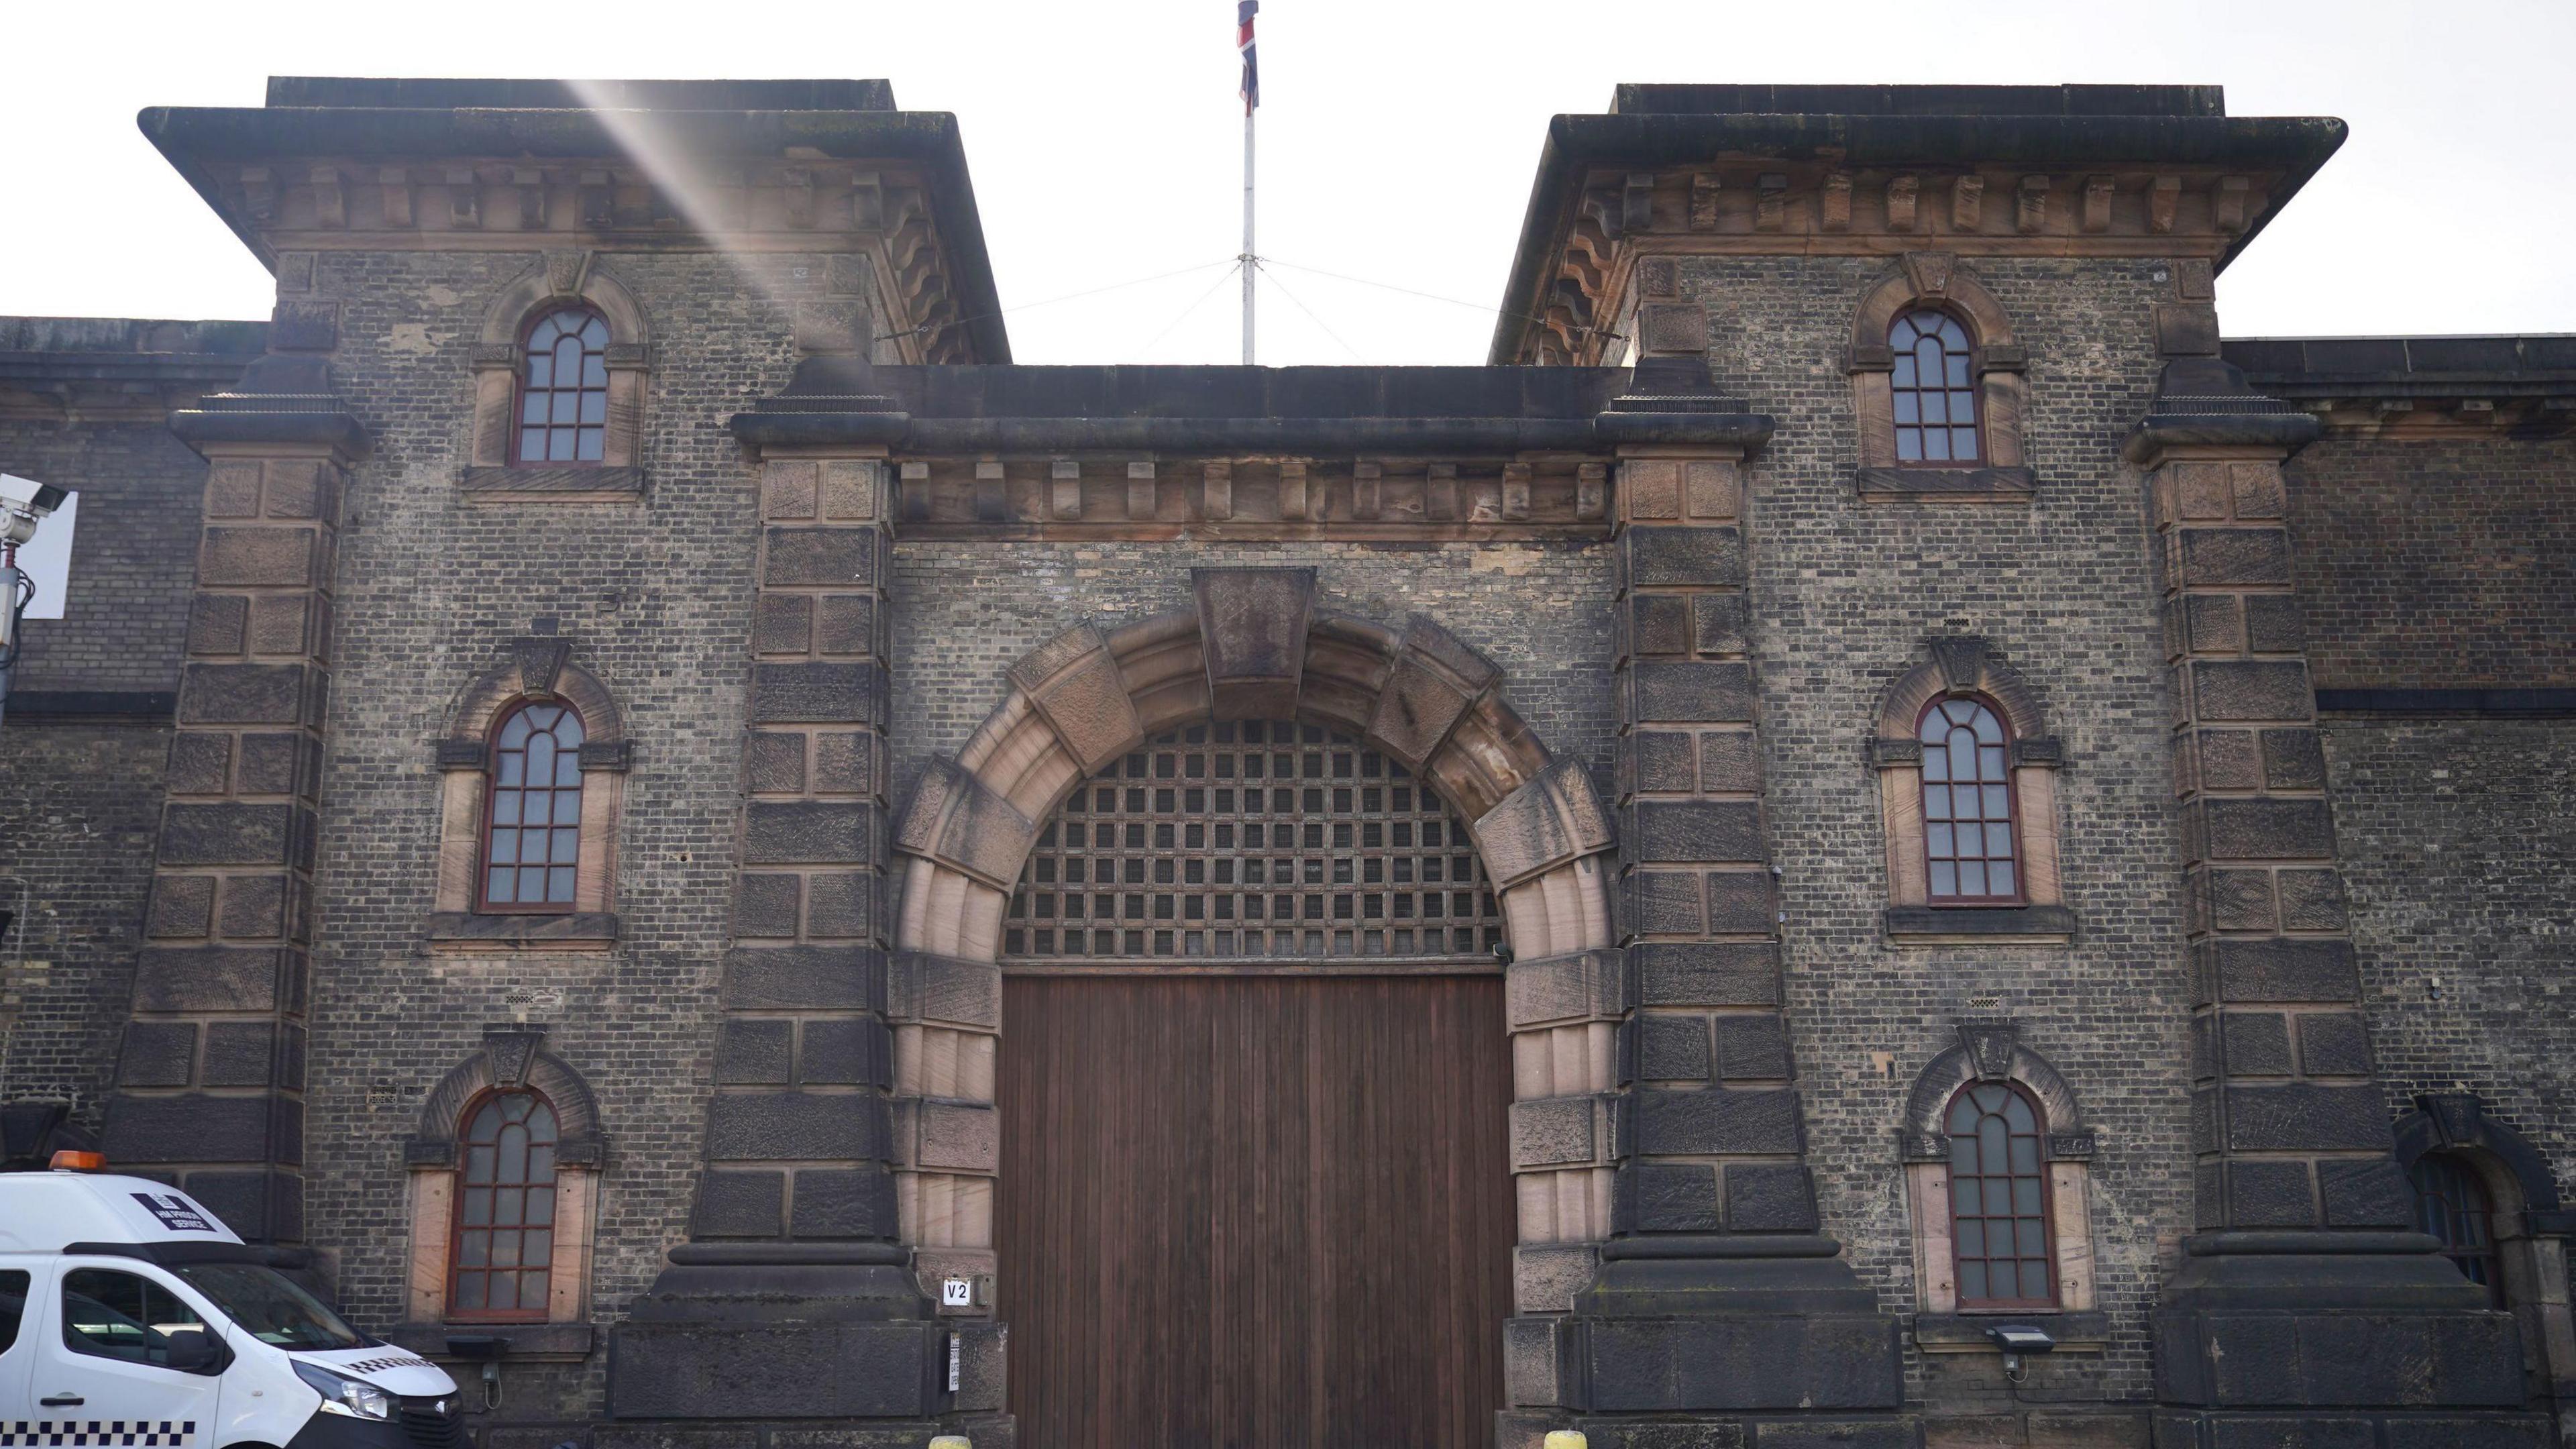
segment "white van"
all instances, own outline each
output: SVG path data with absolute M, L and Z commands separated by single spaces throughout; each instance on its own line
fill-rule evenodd
M 454 1449 L 465 1442 L 458 1387 L 441 1369 L 409 1352 L 364 1337 L 274 1267 L 280 1251 L 244 1245 L 219 1219 L 177 1190 L 148 1180 L 87 1171 L 0 1172 L 0 1444 L 189 1449 Z

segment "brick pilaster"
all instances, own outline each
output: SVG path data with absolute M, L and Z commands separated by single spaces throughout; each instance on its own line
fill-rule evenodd
M 2196 1221 L 2200 1229 L 2408 1227 L 2412 1197 L 2394 1161 L 2385 1103 L 2372 1071 L 2291 567 L 2281 450 L 2198 449 L 2166 456 L 2147 481 L 2162 560 L 2164 635 L 2177 706 L 2174 741 L 2193 999 L 2193 1091 Z
M 2339 1432 L 2364 1432 L 2382 1411 L 2519 1410 L 2525 1393 L 2518 1330 L 2412 1228 L 2412 1191 L 2392 1156 L 2393 1134 L 2372 1066 L 2294 585 L 2282 462 L 2317 432 L 2315 421 L 2250 392 L 2234 367 L 2189 355 L 2168 364 L 2157 400 L 2124 451 L 2144 471 L 2158 554 L 2165 647 L 2175 686 L 2174 752 L 2192 989 L 2192 1128 L 2197 1232 L 2165 1286 L 2154 1320 L 2159 1442 L 2205 1446 L 2234 1442 L 2250 1415 L 2277 1431 L 2282 1410 L 2332 1412 Z
M 1782 1009 L 1778 907 L 1763 828 L 1761 762 L 1748 631 L 1749 600 L 1741 454 L 1686 452 L 1626 457 L 1620 472 L 1617 785 L 1631 1010 L 1621 1027 L 1618 1063 L 1623 1156 L 1614 1187 L 1613 1235 L 1811 1232 L 1818 1226 Z
M 761 465 L 761 514 L 734 941 L 725 963 L 715 1089 L 708 1111 L 705 1171 L 691 1228 L 696 1241 L 893 1241 L 896 1229 L 891 1173 L 890 1044 L 885 1021 L 883 768 L 884 675 L 882 566 L 887 547 L 885 466 L 875 460 L 782 458 Z
M 103 1146 L 117 1167 L 175 1181 L 251 1242 L 301 1240 L 305 1048 L 321 762 L 328 702 L 333 577 L 342 494 L 363 438 L 329 391 L 328 373 L 319 359 L 264 358 L 238 388 L 174 417 L 174 428 L 209 460 L 197 569 L 150 902 Z

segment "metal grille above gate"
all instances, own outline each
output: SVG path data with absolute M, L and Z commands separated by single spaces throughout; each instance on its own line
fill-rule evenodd
M 1003 953 L 1014 960 L 1111 963 L 1188 958 L 1223 960 L 1369 959 L 1388 963 L 1486 956 L 1504 937 L 1496 901 L 1463 824 L 1425 784 L 1392 759 L 1348 736 L 1313 725 L 1260 721 L 1198 724 L 1160 735 L 1082 784 L 1043 828 L 1011 898 Z

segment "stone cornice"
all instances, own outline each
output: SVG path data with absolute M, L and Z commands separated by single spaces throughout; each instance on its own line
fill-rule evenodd
M 1804 254 L 1889 255 L 1926 248 L 1965 255 L 2205 257 L 2223 266 L 2343 140 L 2343 123 L 2327 119 L 2234 119 L 2200 116 L 1848 116 L 1650 114 L 1557 116 L 1552 125 L 1490 354 L 1492 362 L 1593 362 L 1605 355 L 1606 330 L 1623 311 L 1626 274 L 1638 254 L 1725 255 Z
M 139 118 L 147 136 L 266 265 L 277 267 L 279 252 L 341 250 L 523 251 L 580 249 L 862 253 L 874 261 L 902 315 L 889 327 L 926 336 L 925 360 L 1007 362 L 1008 347 L 957 128 L 945 113 L 153 108 Z

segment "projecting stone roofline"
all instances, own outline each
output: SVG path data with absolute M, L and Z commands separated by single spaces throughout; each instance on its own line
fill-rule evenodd
M 1755 449 L 1768 436 L 1773 421 L 1734 399 L 1630 397 L 1632 373 L 1619 368 L 1098 366 L 865 367 L 847 356 L 806 359 L 788 389 L 734 419 L 734 431 L 747 441 L 771 446 L 866 441 L 916 452 L 1074 453 L 1101 450 L 1240 453 L 1321 452 L 1501 453 L 1605 449 L 1624 444 L 1696 442 Z
M 603 82 L 546 82 L 279 79 L 265 108 L 146 108 L 138 126 L 264 264 L 277 271 L 282 254 L 339 250 L 522 251 L 634 250 L 828 253 L 883 282 L 879 330 L 917 342 L 905 355 L 935 362 L 1009 362 L 1009 345 L 956 118 L 944 112 L 898 112 L 881 82 Z M 595 109 L 564 105 L 570 87 L 591 98 L 639 104 Z
M 263 321 L 188 321 L 112 318 L 0 317 L 0 417 L 97 422 L 159 422 L 171 409 L 193 406 L 202 395 L 231 386 L 266 349 L 270 325 Z
M 770 79 L 592 80 L 473 78 L 391 78 L 272 76 L 267 83 L 266 105 L 272 108 L 563 109 L 602 107 L 661 110 L 854 111 L 892 112 L 898 109 L 889 80 L 880 79 Z
M 2418 437 L 2484 434 L 2531 440 L 2576 434 L 2576 334 L 2227 339 L 2221 346 L 2224 360 L 2242 370 L 2251 386 L 2317 416 L 2330 435 L 2344 437 Z
M 1907 116 L 2225 116 L 2224 87 L 2195 85 L 2058 84 L 2054 85 L 1648 84 L 1625 83 L 1616 86 L 1610 112 L 1625 115 L 1703 113 Z
M 2205 260 L 2217 268 L 2233 258 L 2341 144 L 2347 128 L 2335 118 L 2229 118 L 2214 88 L 1623 87 L 1613 113 L 1558 115 L 1551 120 L 1488 358 L 1495 363 L 1596 364 L 1611 354 L 1639 256 L 1894 255 L 1925 250 L 1964 256 L 2130 257 Z M 1780 104 L 1867 106 L 1859 113 L 1765 111 Z

